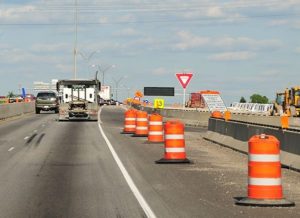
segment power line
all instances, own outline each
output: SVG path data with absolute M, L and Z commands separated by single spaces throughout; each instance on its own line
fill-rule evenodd
M 138 24 L 143 23 L 141 24 L 154 23 L 181 23 L 192 22 L 213 21 L 220 21 L 227 22 L 231 20 L 240 20 L 255 19 L 264 18 L 285 17 L 296 17 L 300 16 L 300 13 L 293 13 L 289 14 L 283 14 L 261 15 L 245 16 L 233 17 L 228 17 L 212 18 L 208 18 L 188 19 L 182 20 L 184 19 L 166 19 L 148 20 L 126 21 L 104 22 L 106 23 L 96 22 L 78 22 L 78 25 L 112 25 L 117 24 L 115 25 L 122 24 Z M 0 26 L 67 26 L 74 25 L 74 23 L 72 22 L 64 22 L 66 23 L 60 22 L 56 22 L 51 23 L 0 23 Z

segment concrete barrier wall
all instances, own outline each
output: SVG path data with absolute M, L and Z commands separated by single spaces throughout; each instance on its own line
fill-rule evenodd
M 156 109 L 156 110 L 150 107 L 147 107 L 139 106 L 135 108 L 146 111 L 149 113 L 157 112 L 165 118 L 170 119 L 179 119 L 185 123 L 185 124 L 199 126 L 207 126 L 208 124 L 208 120 L 210 116 L 210 113 L 208 112 L 201 112 L 194 110 L 185 110 L 187 111 L 180 109 Z
M 11 117 L 18 116 L 28 113 L 33 113 L 35 110 L 35 103 L 33 102 L 20 102 L 22 103 L 18 103 L 2 104 L 0 106 L 0 119 L 6 119 Z
M 295 169 L 300 170 L 300 131 L 295 131 L 285 130 L 278 127 L 266 127 L 258 125 L 242 123 L 234 121 L 225 121 L 221 119 L 209 118 L 208 132 L 205 137 L 205 139 L 209 140 L 228 147 L 247 153 L 248 149 L 247 145 L 248 140 L 254 135 L 262 133 L 275 136 L 280 142 L 282 154 L 282 164 Z

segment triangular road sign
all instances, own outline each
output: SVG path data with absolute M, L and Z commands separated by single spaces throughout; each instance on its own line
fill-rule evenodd
M 192 73 L 177 73 L 176 76 L 184 89 L 186 88 L 190 81 L 193 75 Z

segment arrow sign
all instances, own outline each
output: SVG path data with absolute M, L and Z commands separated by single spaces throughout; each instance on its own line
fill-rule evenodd
M 177 73 L 176 76 L 184 89 L 186 88 L 190 81 L 193 75 L 192 73 Z

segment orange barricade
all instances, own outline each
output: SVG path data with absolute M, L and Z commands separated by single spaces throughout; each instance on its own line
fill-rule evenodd
M 136 114 L 136 127 L 135 134 L 132 136 L 139 137 L 147 137 L 148 135 L 148 113 L 144 111 L 137 111 Z
M 229 121 L 231 118 L 231 112 L 229 111 L 225 111 L 224 113 L 224 117 L 225 121 Z
M 214 111 L 211 113 L 211 117 L 216 118 L 223 118 L 223 116 L 221 112 L 219 111 Z
M 159 143 L 164 141 L 163 134 L 163 118 L 161 115 L 157 114 L 151 114 L 149 117 L 149 127 L 148 138 L 148 142 L 155 142 Z
M 159 164 L 164 163 L 191 163 L 189 162 L 191 161 L 186 158 L 185 146 L 184 131 L 184 124 L 179 121 L 169 121 L 164 125 L 165 151 L 164 158 L 163 158 L 155 162 Z
M 281 116 L 281 126 L 284 130 L 285 129 L 289 128 L 289 119 L 288 115 L 284 114 Z
M 281 177 L 280 147 L 280 143 L 276 137 L 269 135 L 262 134 L 260 135 L 255 135 L 250 139 L 248 144 L 249 148 L 248 165 L 248 197 L 240 199 L 236 203 L 241 205 L 258 206 L 294 206 L 294 203 L 283 198 L 282 190 Z
M 124 128 L 122 133 L 127 134 L 131 134 L 135 133 L 136 127 L 136 111 L 132 109 L 127 110 L 124 114 L 125 118 L 124 119 Z

